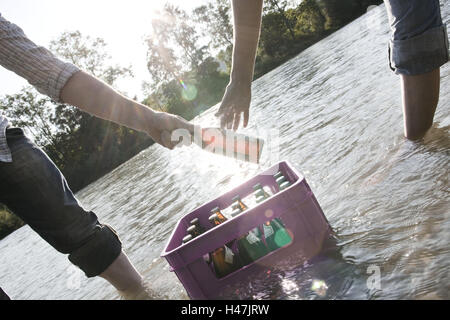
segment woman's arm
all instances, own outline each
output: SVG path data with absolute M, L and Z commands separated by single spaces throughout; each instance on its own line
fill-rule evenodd
M 100 118 L 120 124 L 139 131 L 145 132 L 151 136 L 154 141 L 172 150 L 175 145 L 170 139 L 172 131 L 178 129 L 185 129 L 192 133 L 194 132 L 194 125 L 190 123 L 178 116 L 162 112 L 157 112 L 146 106 L 125 97 L 100 80 L 82 71 L 74 74 L 67 82 L 61 91 L 60 97 L 62 102 L 75 106 L 82 110 Z
M 234 23 L 234 41 L 232 61 L 232 67 L 230 77 L 230 82 L 227 87 L 218 112 L 215 116 L 220 116 L 222 127 L 237 129 L 239 125 L 242 112 L 244 117 L 244 127 L 247 126 L 249 118 L 249 110 L 251 98 L 251 83 L 253 79 L 254 67 L 256 54 L 259 38 L 261 23 L 263 0 L 232 0 Z

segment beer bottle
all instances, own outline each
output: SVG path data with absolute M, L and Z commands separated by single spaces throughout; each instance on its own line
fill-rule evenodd
M 239 238 L 237 239 L 238 243 L 239 256 L 240 256 L 243 265 L 247 265 L 267 254 L 269 251 L 267 247 L 262 240 L 261 233 L 258 228 L 254 228 Z M 244 211 L 237 207 L 232 214 L 233 217 L 239 215 Z
M 265 190 L 264 189 L 260 183 L 257 184 L 253 186 L 254 192 L 254 194 L 256 198 L 256 203 L 258 203 L 270 197 L 270 194 Z
M 285 189 L 291 185 L 291 183 L 289 181 L 285 181 L 279 185 L 280 191 Z
M 218 223 L 214 225 L 217 225 L 221 223 L 226 221 L 227 219 L 223 214 L 220 209 L 219 207 L 216 207 L 211 210 L 211 214 L 210 218 L 215 214 L 217 214 Z
M 257 197 L 263 195 L 264 195 L 264 191 L 261 184 L 259 183 L 253 186 L 254 194 Z
M 275 219 L 266 222 L 263 226 L 264 235 L 267 245 L 271 251 L 275 250 L 284 246 L 290 243 L 293 240 L 279 219 L 275 218 Z
M 221 155 L 233 157 L 233 158 L 255 163 L 259 163 L 260 158 L 264 143 L 263 139 L 237 133 L 231 130 L 227 130 L 219 128 L 201 128 L 192 138 L 192 142 L 199 146 L 204 150 Z
M 242 201 L 239 195 L 238 195 L 233 198 L 232 197 L 233 207 L 232 205 L 233 210 L 234 210 L 238 208 L 242 211 L 244 211 L 248 208 Z
M 281 191 L 285 189 L 291 185 L 291 184 L 285 177 L 282 173 L 281 170 L 274 175 L 274 179 L 275 178 L 280 190 Z
M 194 237 L 196 237 L 201 234 L 200 230 L 194 225 L 192 225 L 188 227 L 186 231 L 188 231 L 186 232 Z
M 194 218 L 190 223 L 191 224 L 186 230 L 188 234 L 182 239 L 183 243 L 185 243 L 189 241 L 203 233 L 206 230 L 200 226 L 198 218 Z M 208 264 L 212 263 L 211 262 L 211 257 L 209 253 L 205 253 L 207 254 L 203 255 L 203 260 Z
M 286 179 L 284 175 L 282 175 L 277 178 L 276 179 L 276 183 L 279 185 L 286 181 Z
M 199 230 L 200 234 L 204 232 L 205 230 L 201 225 L 198 218 L 195 218 L 190 221 L 190 225 L 197 226 L 195 227 Z
M 240 266 L 237 259 L 235 259 L 233 251 L 228 247 L 231 246 L 233 241 L 213 251 L 210 256 L 213 263 L 216 274 L 219 278 L 223 277 L 228 274 L 238 269 Z M 216 211 L 209 218 L 210 223 L 214 226 L 216 226 L 228 220 L 222 215 L 221 216 L 220 210 L 216 210 L 219 208 L 214 208 L 211 212 Z
M 190 234 L 186 235 L 182 240 L 182 242 L 183 244 L 188 242 L 193 239 L 193 236 Z
M 271 251 L 284 246 L 291 242 L 292 240 L 291 236 L 290 236 L 281 220 L 279 218 L 275 218 L 266 222 L 263 226 L 264 235 L 266 243 Z M 254 195 L 257 197 L 256 202 L 258 203 L 266 199 L 269 195 L 265 192 L 262 193 L 257 191 Z M 254 186 L 254 190 L 262 189 L 262 185 L 258 184 Z M 281 177 L 279 175 L 278 179 Z
M 276 179 L 284 174 L 280 171 L 278 171 L 274 176 L 275 180 Z

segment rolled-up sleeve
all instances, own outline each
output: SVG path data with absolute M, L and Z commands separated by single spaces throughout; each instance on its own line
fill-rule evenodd
M 72 75 L 81 69 L 72 64 L 61 60 L 54 56 L 50 51 L 43 47 L 37 45 L 28 39 L 21 28 L 3 18 L 0 13 L 0 65 L 22 77 L 35 87 L 39 92 L 48 96 L 53 100 L 59 102 L 61 90 Z

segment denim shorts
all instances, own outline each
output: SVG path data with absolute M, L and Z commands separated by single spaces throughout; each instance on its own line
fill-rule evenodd
M 7 128 L 6 133 L 7 142 L 12 154 L 12 163 L 0 162 L 0 202 L 7 206 L 53 247 L 61 253 L 67 254 L 70 261 L 84 271 L 87 277 L 92 277 L 101 274 L 120 254 L 122 247 L 121 242 L 115 231 L 109 226 L 100 224 L 94 212 L 84 210 L 74 196 L 61 172 L 43 151 L 26 137 L 21 128 Z
M 413 75 L 426 73 L 438 68 L 447 62 L 449 58 L 449 45 L 446 25 L 442 23 L 439 0 L 384 0 L 388 14 L 392 35 L 389 44 L 389 61 L 390 67 L 396 74 Z

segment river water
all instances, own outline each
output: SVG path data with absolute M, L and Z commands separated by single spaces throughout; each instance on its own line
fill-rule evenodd
M 242 294 L 229 298 L 272 299 L 450 299 L 450 217 L 449 202 L 450 116 L 449 107 L 450 63 L 441 68 L 441 94 L 434 125 L 422 142 L 414 143 L 403 139 L 402 117 L 399 79 L 389 69 L 387 63 L 387 44 L 389 33 L 386 13 L 381 5 L 254 82 L 250 127 L 241 131 L 267 139 L 260 165 L 245 163 L 207 153 L 194 146 L 169 151 L 157 146 L 150 147 L 76 194 L 85 208 L 96 212 L 102 222 L 112 225 L 120 235 L 125 251 L 149 284 L 157 298 L 188 299 L 186 292 L 163 258 L 159 257 L 178 219 L 198 206 L 237 185 L 280 160 L 287 160 L 305 176 L 337 236 L 336 246 L 330 253 L 308 263 L 257 281 Z M 0 242 L 0 286 L 14 299 L 119 299 L 118 293 L 104 279 L 88 279 L 26 225 Z M 197 123 L 209 126 L 217 124 L 214 114 L 216 105 L 196 119 Z M 449 25 L 450 11 L 449 1 L 441 1 L 444 21 Z

